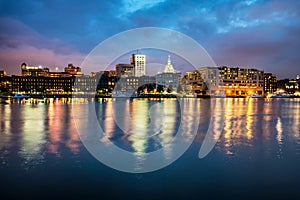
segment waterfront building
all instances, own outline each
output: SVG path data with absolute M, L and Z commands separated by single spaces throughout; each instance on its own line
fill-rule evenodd
M 227 96 L 249 96 L 252 94 L 264 95 L 264 73 L 262 70 L 254 69 L 238 68 L 240 67 L 232 68 L 224 66 L 220 66 L 219 68 L 218 66 L 219 71 L 226 93 Z
M 270 73 L 264 73 L 264 93 L 267 94 L 275 93 L 277 90 L 277 80 L 276 76 Z
M 69 74 L 71 73 L 65 72 L 49 72 L 47 76 L 48 77 L 54 78 L 65 77 L 71 77 L 74 75 Z
M 188 93 L 205 94 L 207 89 L 206 85 L 198 69 L 190 72 L 186 72 L 184 77 L 183 84 L 184 90 Z
M 115 87 L 115 86 L 119 79 L 119 77 L 115 76 L 111 76 L 111 75 L 110 71 L 102 71 L 97 73 L 97 77 L 99 80 L 97 86 L 97 93 L 103 95 L 107 95 L 111 94 Z
M 86 76 L 82 76 L 76 77 L 76 81 L 74 82 L 73 91 L 78 93 L 85 94 L 92 94 L 96 92 L 97 84 L 97 78 L 96 76 L 92 76 L 92 77 L 88 75 L 84 75 Z
M 203 87 L 202 90 L 206 90 L 205 94 L 208 95 L 216 95 L 220 93 L 224 93 L 222 92 L 223 88 L 223 84 L 222 79 L 220 75 L 219 70 L 217 67 L 201 67 L 203 68 L 198 68 L 198 70 L 201 75 L 202 79 L 204 83 L 202 86 Z
M 11 86 L 12 88 L 11 84 L 12 86 L 11 76 L 6 76 L 6 74 L 3 75 L 5 76 L 0 76 L 0 93 L 3 94 L 9 94 L 11 91 Z
M 150 84 L 156 84 L 156 77 L 154 76 L 143 76 L 139 77 L 139 87 L 142 86 Z
M 133 64 L 117 64 L 116 67 L 116 75 L 119 77 L 127 77 L 134 76 L 135 73 L 135 69 Z
M 57 78 L 38 76 L 17 76 L 13 75 L 12 78 L 12 93 L 20 93 L 18 92 L 29 94 L 65 94 L 70 93 L 72 92 L 72 88 L 74 81 L 74 77 L 57 77 Z
M 146 75 L 146 55 L 142 54 L 132 54 L 130 58 L 130 64 L 134 66 L 134 76 L 138 77 Z
M 108 76 L 111 77 L 116 77 L 117 75 L 117 74 L 116 70 L 109 70 L 109 72 Z
M 284 80 L 278 80 L 277 84 L 278 92 L 281 92 L 286 93 L 292 95 L 293 95 L 300 92 L 300 79 L 290 79 L 292 80 L 286 79 L 282 79 Z
M 6 71 L 2 70 L 0 70 L 0 78 L 7 76 L 6 75 Z
M 68 66 L 64 68 L 64 71 L 69 74 L 75 76 L 81 76 L 84 74 L 81 72 L 81 68 L 79 67 L 72 66 L 74 65 L 71 63 L 69 64 L 68 65 Z
M 35 77 L 42 76 L 48 76 L 49 72 L 49 68 L 43 68 L 42 66 L 36 67 L 38 66 L 29 66 L 25 63 L 22 63 L 21 66 L 21 70 L 22 76 L 37 76 Z

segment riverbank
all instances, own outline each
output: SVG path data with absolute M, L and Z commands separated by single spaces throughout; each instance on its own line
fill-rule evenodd
M 186 96 L 181 96 L 173 94 L 143 94 L 136 96 L 126 97 L 128 96 L 112 97 L 111 95 L 85 94 L 48 94 L 42 95 L 32 94 L 28 94 L 29 97 L 24 98 L 26 99 L 31 98 L 37 99 L 54 98 L 54 99 L 59 98 L 108 98 L 219 98 L 208 95 Z M 0 99 L 14 99 L 13 95 L 1 95 L 0 93 Z M 300 96 L 290 95 L 292 96 L 277 97 L 273 97 L 276 98 L 300 98 Z M 249 98 L 251 97 L 241 96 L 228 96 L 224 98 Z M 270 98 L 268 97 L 261 97 L 264 98 Z

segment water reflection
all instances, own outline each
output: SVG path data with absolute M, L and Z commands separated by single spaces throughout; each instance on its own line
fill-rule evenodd
M 47 126 L 49 134 L 48 135 L 49 142 L 47 145 L 49 152 L 56 155 L 57 157 L 61 156 L 60 148 L 64 148 L 65 147 L 69 148 L 71 152 L 75 154 L 79 152 L 79 149 L 81 145 L 80 138 L 77 133 L 75 126 L 71 121 L 72 117 L 72 113 L 71 108 L 68 104 L 56 103 L 52 103 L 47 106 L 47 116 L 48 126 Z
M 171 158 L 175 150 L 171 143 L 178 130 L 182 130 L 183 135 L 181 143 L 186 143 L 194 138 L 192 133 L 199 125 L 199 135 L 205 134 L 211 119 L 211 100 L 199 99 L 185 99 L 180 102 L 176 99 L 131 99 L 120 102 L 113 99 L 98 99 L 95 109 L 97 114 L 99 125 L 105 130 L 105 137 L 100 139 L 110 145 L 115 144 L 122 149 L 135 153 L 137 161 L 142 162 L 145 154 L 156 151 L 163 148 L 163 152 L 166 159 Z M 7 165 L 9 158 L 20 158 L 22 165 L 28 166 L 36 165 L 45 161 L 47 155 L 53 155 L 57 157 L 63 157 L 64 153 L 69 151 L 73 156 L 81 153 L 81 142 L 72 118 L 72 108 L 80 116 L 80 120 L 86 120 L 87 113 L 81 107 L 87 107 L 91 101 L 86 99 L 64 100 L 49 99 L 48 103 L 39 101 L 18 101 L 0 105 L 0 165 Z M 225 109 L 225 119 L 224 128 L 220 136 L 214 134 L 214 140 L 218 139 L 217 151 L 236 157 L 246 153 L 253 156 L 260 154 L 267 157 L 282 158 L 289 155 L 300 155 L 300 99 L 225 99 L 225 106 L 216 99 L 215 110 Z M 222 127 L 221 116 L 215 115 L 213 121 L 215 132 Z M 200 124 L 195 120 L 195 116 L 200 116 Z M 80 107 L 71 107 L 70 104 L 78 104 Z M 202 143 L 201 139 L 195 142 Z
M 0 123 L 0 153 L 1 151 L 0 158 L 0 163 L 3 167 L 3 165 L 7 165 L 7 160 L 9 156 L 9 151 L 10 149 L 12 136 L 11 131 L 11 122 L 10 122 L 12 111 L 11 113 L 11 109 L 9 109 L 9 105 L 6 105 L 0 104 L 0 116 L 1 114 Z
M 148 152 L 154 151 L 169 143 L 173 138 L 177 131 L 176 123 L 179 123 L 180 119 L 180 111 L 178 102 L 175 99 L 171 100 L 150 100 L 152 101 L 141 99 L 115 99 L 102 103 L 96 104 L 96 110 L 99 122 L 103 128 L 105 133 L 105 138 L 100 139 L 108 144 L 112 142 L 119 146 L 121 148 L 135 152 L 138 156 Z M 106 108 L 104 110 L 102 105 Z
M 59 147 L 62 142 L 62 134 L 61 130 L 62 126 L 62 120 L 57 116 L 61 115 L 61 106 L 56 106 L 55 104 L 51 103 L 50 103 L 47 108 L 48 108 L 48 117 L 47 115 L 48 121 L 48 127 L 49 131 L 48 138 L 49 142 L 47 146 L 47 149 L 48 147 L 50 153 L 55 154 L 58 156 L 60 156 Z
M 261 143 L 263 144 L 261 152 L 267 156 L 271 156 L 275 155 L 279 158 L 283 157 L 284 147 L 284 142 L 288 142 L 283 138 L 289 138 L 290 142 L 289 146 L 290 148 L 295 145 L 299 146 L 299 130 L 300 124 L 299 111 L 299 100 L 297 99 L 286 100 L 268 99 L 263 100 L 259 99 L 226 99 L 225 125 L 217 148 L 227 154 L 233 155 L 237 155 L 242 148 L 246 148 L 248 152 L 256 152 L 255 146 Z M 274 142 L 276 141 L 278 148 L 274 148 Z
M 44 156 L 42 152 L 43 150 L 43 146 L 46 142 L 44 118 L 45 118 L 45 106 L 39 106 L 25 105 L 22 110 L 22 111 L 21 115 L 23 120 L 22 133 L 21 143 L 20 154 L 24 159 L 24 163 L 25 165 L 30 164 L 31 166 L 31 162 L 35 162 L 34 164 L 42 162 L 44 158 Z M 37 114 L 32 114 L 35 113 Z

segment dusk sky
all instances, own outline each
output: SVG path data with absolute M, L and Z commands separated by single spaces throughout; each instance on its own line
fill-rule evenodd
M 204 1 L 140 0 L 142 1 L 132 0 L 93 1 L 75 0 L 70 1 L 52 0 L 44 1 L 0 0 L 0 69 L 6 70 L 8 74 L 20 74 L 20 66 L 22 62 L 32 65 L 48 66 L 53 71 L 57 66 L 61 69 L 69 63 L 79 66 L 87 54 L 102 41 L 120 32 L 139 27 L 157 27 L 168 28 L 183 33 L 194 39 L 206 49 L 217 65 L 223 65 L 235 67 L 255 68 L 274 73 L 280 78 L 295 78 L 300 71 L 300 1 L 296 0 L 260 1 L 261 0 L 232 1 L 210 0 Z

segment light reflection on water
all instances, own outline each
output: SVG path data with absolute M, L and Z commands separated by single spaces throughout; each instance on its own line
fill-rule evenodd
M 131 199 L 148 196 L 152 197 L 176 199 L 180 197 L 195 199 L 220 199 L 225 197 L 230 198 L 245 199 L 245 195 L 251 199 L 281 197 L 285 199 L 289 197 L 299 196 L 300 137 L 300 99 L 225 99 L 225 104 L 221 104 L 221 100 L 215 99 L 215 110 L 224 110 L 224 116 L 216 115 L 213 119 L 213 127 L 217 130 L 223 126 L 220 122 L 225 118 L 224 128 L 220 135 L 214 135 L 213 139 L 218 141 L 214 149 L 203 159 L 198 158 L 199 149 L 207 131 L 211 117 L 211 99 L 184 99 L 179 109 L 176 99 L 134 99 L 125 101 L 123 107 L 114 107 L 115 99 L 100 99 L 94 104 L 99 124 L 105 131 L 105 136 L 100 139 L 107 145 L 115 144 L 124 149 L 136 154 L 136 168 L 139 168 L 145 157 L 145 153 L 163 148 L 163 155 L 167 159 L 172 157 L 176 153 L 175 145 L 163 146 L 172 142 L 177 129 L 181 129 L 184 135 L 179 142 L 186 143 L 194 139 L 192 132 L 196 129 L 195 122 L 195 116 L 199 117 L 198 133 L 191 147 L 177 161 L 163 169 L 154 172 L 138 175 L 122 173 L 109 168 L 95 160 L 81 142 L 77 130 L 89 128 L 82 124 L 77 125 L 72 119 L 74 111 L 80 121 L 85 122 L 88 108 L 93 100 L 89 99 L 77 99 L 57 100 L 49 99 L 43 103 L 39 101 L 22 101 L 9 104 L 0 104 L 0 184 L 1 192 L 17 199 L 31 199 L 32 195 L 42 199 L 46 196 L 53 200 L 62 194 L 72 194 L 68 197 L 97 199 L 104 196 L 108 199 Z M 121 112 L 130 114 L 116 121 L 115 116 Z M 124 125 L 125 134 L 117 125 Z M 141 132 L 144 127 L 149 127 L 149 131 Z M 161 131 L 157 134 L 153 134 L 157 129 Z M 180 110 L 186 111 L 180 116 Z M 159 116 L 165 116 L 163 120 Z
M 282 158 L 284 150 L 288 153 L 291 149 L 295 153 L 299 154 L 299 138 L 300 120 L 299 115 L 300 111 L 299 108 L 300 101 L 297 99 L 292 99 L 288 100 L 284 99 L 260 100 L 262 99 L 226 99 L 226 108 L 225 123 L 223 133 L 222 133 L 218 143 L 218 149 L 227 154 L 239 156 L 241 150 L 246 149 L 250 152 L 255 151 L 256 148 L 262 148 L 261 153 L 267 156 L 272 156 L 275 154 L 278 158 Z
M 235 157 L 242 156 L 245 150 L 254 156 L 258 151 L 268 157 L 282 158 L 288 154 L 298 155 L 300 151 L 300 99 L 226 99 L 224 129 L 219 137 L 215 135 L 215 139 L 219 139 L 216 150 Z M 46 155 L 53 155 L 60 158 L 66 149 L 74 155 L 79 154 L 82 146 L 73 121 L 70 103 L 79 104 L 76 112 L 80 113 L 80 106 L 86 106 L 90 101 L 82 99 L 77 101 L 66 100 L 62 101 L 50 100 L 45 103 L 37 103 L 33 104 L 29 102 L 16 103 L 5 105 L 0 105 L 1 120 L 0 125 L 0 157 L 2 165 L 6 165 L 13 152 L 17 151 L 19 157 L 23 159 L 22 163 L 33 165 L 44 162 Z M 99 123 L 105 131 L 105 139 L 108 144 L 115 143 L 126 150 L 134 152 L 141 157 L 143 153 L 154 151 L 171 142 L 179 127 L 183 129 L 187 141 L 192 137 L 191 133 L 193 128 L 193 115 L 180 116 L 180 111 L 176 99 L 156 99 L 152 100 L 142 99 L 127 100 L 123 105 L 122 109 L 114 110 L 114 99 L 102 99 L 95 104 Z M 204 136 L 206 128 L 202 128 L 208 125 L 210 118 L 210 99 L 187 99 L 183 101 L 181 109 L 188 109 L 201 115 L 200 120 L 199 134 Z M 118 112 L 125 112 L 130 114 L 119 121 L 115 119 Z M 217 116 L 213 122 L 217 128 L 221 127 Z M 166 157 L 171 155 L 172 146 L 165 150 Z M 144 132 L 146 126 L 149 132 Z M 118 125 L 126 130 L 122 131 Z M 218 100 L 215 107 L 218 108 Z M 178 125 L 182 117 L 182 123 Z M 201 144 L 200 140 L 195 141 Z M 156 133 L 157 129 L 161 132 Z M 83 118 L 85 114 L 81 113 Z

